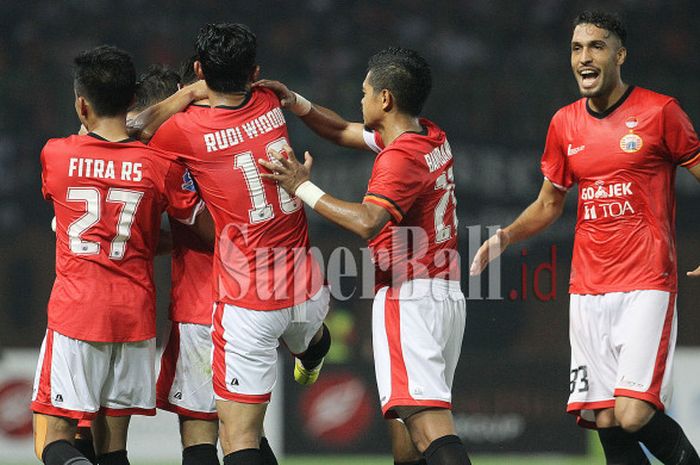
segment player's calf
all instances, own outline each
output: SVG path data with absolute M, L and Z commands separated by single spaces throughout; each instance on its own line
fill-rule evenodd
M 643 443 L 651 453 L 663 463 L 667 465 L 700 465 L 700 459 L 697 452 L 686 436 L 679 424 L 663 412 L 657 411 L 651 418 L 647 424 L 634 434 L 635 439 Z
M 434 439 L 424 453 L 427 465 L 471 465 L 465 448 L 459 437 L 455 435 L 449 435 Z
M 218 454 L 216 446 L 214 444 L 204 443 L 186 447 L 183 449 L 182 456 L 182 465 L 219 465 Z
M 625 431 L 619 426 L 598 428 L 598 432 L 605 456 L 607 465 L 649 465 L 649 462 L 638 442 L 632 434 Z
M 331 343 L 331 338 L 330 333 L 325 323 L 322 326 L 321 336 L 316 341 L 311 343 L 306 351 L 295 357 L 294 379 L 300 384 L 305 385 L 313 384 L 318 379 L 325 355 L 328 353 Z
M 67 464 L 76 465 L 89 465 L 92 463 L 86 458 L 67 440 L 60 440 L 49 443 L 43 450 L 41 459 L 45 465 L 63 465 Z

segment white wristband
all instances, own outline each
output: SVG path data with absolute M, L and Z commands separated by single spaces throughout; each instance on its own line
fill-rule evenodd
M 299 94 L 295 92 L 292 93 L 295 95 L 295 103 L 289 109 L 296 115 L 301 117 L 307 115 L 311 110 L 312 106 L 311 102 Z
M 301 199 L 305 203 L 313 209 L 318 201 L 326 193 L 310 181 L 308 180 L 300 184 L 295 191 L 294 195 Z

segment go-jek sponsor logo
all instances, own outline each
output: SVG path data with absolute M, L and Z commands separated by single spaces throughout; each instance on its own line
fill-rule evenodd
M 624 198 L 633 196 L 632 182 L 611 183 L 606 185 L 604 181 L 599 180 L 595 182 L 595 186 L 582 187 L 580 190 L 580 198 L 583 203 L 583 208 L 584 220 L 595 220 L 601 218 L 614 218 L 634 214 L 635 211 L 630 202 Z

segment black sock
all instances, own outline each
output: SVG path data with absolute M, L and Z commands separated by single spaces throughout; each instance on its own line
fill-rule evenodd
M 638 441 L 632 434 L 625 431 L 619 426 L 606 428 L 599 428 L 598 433 L 605 455 L 607 465 L 649 465 L 650 463 L 646 457 Z
M 264 463 L 259 449 L 244 449 L 229 454 L 224 457 L 224 465 L 263 465 Z
M 98 465 L 131 465 L 127 457 L 127 450 L 119 450 L 97 456 L 96 460 Z
M 406 462 L 400 462 L 394 461 L 394 465 L 427 465 L 426 459 L 424 458 L 419 459 L 421 460 Z
M 265 465 L 278 465 L 278 463 L 274 453 L 268 442 L 267 438 L 263 436 L 260 443 L 260 453 L 262 457 L 262 463 Z
M 447 435 L 434 440 L 428 447 L 423 454 L 426 460 L 426 465 L 471 465 L 466 451 L 459 437 L 455 435 Z
M 44 447 L 42 454 L 42 461 L 47 465 L 64 465 L 69 462 L 73 465 L 89 465 L 90 463 L 71 443 L 65 440 L 61 440 L 52 442 Z
M 306 351 L 297 357 L 305 368 L 310 370 L 316 368 L 321 362 L 330 349 L 331 341 L 330 333 L 324 322 L 323 327 L 323 332 L 321 338 L 314 344 L 310 345 Z
M 204 443 L 191 446 L 184 448 L 182 454 L 182 465 L 219 465 L 218 454 L 216 445 Z
M 644 444 L 654 456 L 667 465 L 700 465 L 700 458 L 678 423 L 663 412 L 657 411 L 652 417 L 648 423 L 637 432 L 633 434 L 636 439 Z
M 92 439 L 88 439 L 77 438 L 75 441 L 75 448 L 80 452 L 92 463 L 96 463 L 96 458 L 95 454 L 94 445 Z

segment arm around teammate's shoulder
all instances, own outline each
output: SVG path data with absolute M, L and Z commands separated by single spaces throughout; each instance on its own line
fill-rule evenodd
M 254 85 L 265 87 L 275 92 L 283 107 L 300 117 L 303 122 L 318 135 L 340 146 L 363 150 L 371 150 L 364 140 L 363 131 L 364 127 L 362 123 L 348 121 L 330 109 L 312 103 L 297 93 L 292 91 L 284 84 L 278 81 L 270 80 L 257 81 Z
M 516 220 L 504 229 L 500 229 L 493 236 L 483 243 L 473 259 L 470 269 L 470 275 L 478 275 L 485 269 L 489 262 L 501 255 L 509 245 L 532 237 L 545 229 L 557 220 L 563 211 L 565 200 L 566 192 L 545 179 L 537 199 L 524 210 Z

